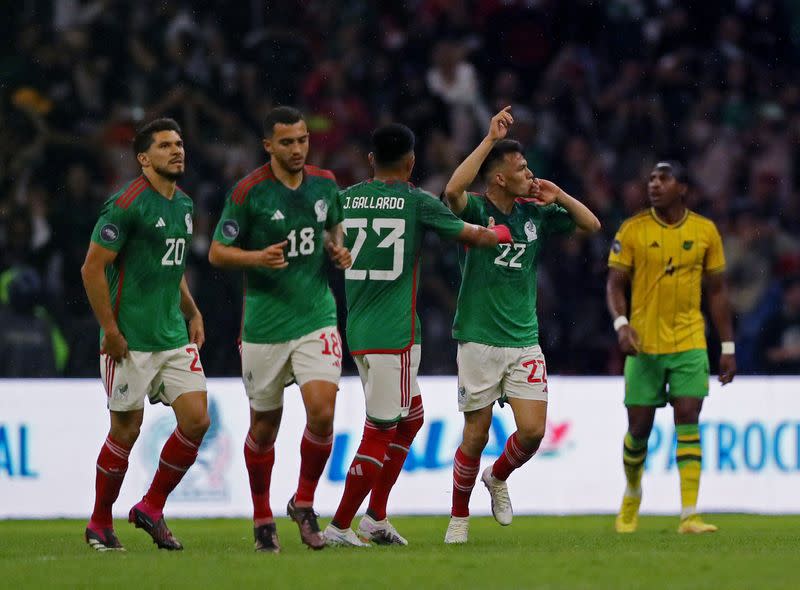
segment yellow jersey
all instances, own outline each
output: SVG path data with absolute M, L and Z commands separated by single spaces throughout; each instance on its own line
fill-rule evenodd
M 725 261 L 721 237 L 715 225 L 711 220 L 687 210 L 683 218 L 675 224 L 668 224 L 659 218 L 653 208 L 625 220 L 614 239 L 608 261 L 609 266 L 630 273 L 632 283 L 630 324 L 640 337 L 641 352 L 648 354 L 665 354 L 706 348 L 705 325 L 701 310 L 701 290 L 703 274 L 725 271 Z

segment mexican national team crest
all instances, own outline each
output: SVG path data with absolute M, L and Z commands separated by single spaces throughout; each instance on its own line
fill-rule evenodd
M 535 241 L 537 238 L 537 230 L 534 221 L 530 219 L 524 224 L 524 231 L 528 241 L 529 242 Z
M 188 234 L 192 234 L 193 232 L 193 225 L 192 218 L 190 213 L 186 213 L 185 218 L 186 230 Z
M 327 217 L 328 207 L 327 203 L 323 200 L 319 200 L 315 203 L 314 208 L 317 218 L 317 222 L 324 222 Z

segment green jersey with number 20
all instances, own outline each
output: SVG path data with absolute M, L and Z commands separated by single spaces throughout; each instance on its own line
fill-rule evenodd
M 184 273 L 186 256 L 193 233 L 193 204 L 190 198 L 178 188 L 170 200 L 155 190 L 145 176 L 140 176 L 106 201 L 91 236 L 93 242 L 118 254 L 113 264 L 106 267 L 106 277 L 109 285 L 111 302 L 118 325 L 131 350 L 149 352 L 175 349 L 188 343 L 186 324 L 180 309 L 180 283 Z
M 262 267 L 245 269 L 245 298 L 242 338 L 244 342 L 260 344 L 285 342 L 301 337 L 321 328 L 337 325 L 335 301 L 328 285 L 326 270 L 327 253 L 324 248 L 324 232 L 341 222 L 341 212 L 337 201 L 338 189 L 333 172 L 305 165 L 302 183 L 296 190 L 289 189 L 275 177 L 270 165 L 266 164 L 238 182 L 229 193 L 213 239 L 225 245 L 231 245 L 247 250 L 260 250 L 279 242 L 288 241 L 283 253 L 289 267 L 278 269 Z
M 345 246 L 351 251 L 353 266 L 344 272 L 348 310 L 347 339 L 352 354 L 382 353 L 397 354 L 421 342 L 420 323 L 416 313 L 416 297 L 419 278 L 418 269 L 422 239 L 425 230 L 430 229 L 447 238 L 453 238 L 463 230 L 464 223 L 433 195 L 404 182 L 385 182 L 374 180 L 357 184 L 340 192 L 344 215 Z
M 512 233 L 513 244 L 499 244 L 495 249 L 470 249 L 462 254 L 462 278 L 453 330 L 455 340 L 480 343 L 500 347 L 524 347 L 538 344 L 537 295 L 537 264 L 544 238 L 552 235 L 574 231 L 575 223 L 564 208 L 556 204 L 539 206 L 529 199 L 517 199 L 508 215 L 500 211 L 485 196 L 468 194 L 468 204 L 459 216 L 469 223 L 487 225 L 491 216 L 498 225 L 506 225 Z

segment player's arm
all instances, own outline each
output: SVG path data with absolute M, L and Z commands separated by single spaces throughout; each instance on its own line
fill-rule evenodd
M 736 366 L 734 342 L 734 333 L 726 280 L 723 272 L 705 274 L 705 289 L 708 300 L 710 314 L 722 345 L 722 351 L 719 363 L 719 381 L 724 385 L 732 381 L 736 373 Z
M 244 268 L 263 267 L 276 269 L 285 268 L 289 265 L 284 256 L 284 248 L 289 244 L 286 240 L 269 246 L 261 250 L 246 250 L 236 246 L 223 244 L 217 240 L 213 240 L 208 255 L 209 261 L 213 266 L 223 268 Z
M 493 218 L 490 218 L 490 222 L 488 227 L 483 227 L 475 224 L 465 223 L 463 228 L 460 233 L 456 236 L 456 240 L 472 247 L 487 248 L 493 248 L 502 243 L 510 243 L 513 241 L 508 227 L 504 225 L 495 225 Z
M 606 287 L 606 301 L 610 314 L 614 321 L 614 327 L 618 335 L 618 341 L 622 352 L 627 355 L 636 355 L 639 350 L 639 337 L 630 325 L 627 318 L 628 308 L 626 296 L 626 291 L 630 283 L 630 274 L 626 271 L 618 268 L 610 267 Z
M 445 202 L 452 211 L 458 216 L 467 205 L 468 200 L 466 191 L 475 179 L 482 164 L 495 144 L 506 136 L 508 129 L 513 123 L 513 118 L 510 112 L 510 105 L 494 116 L 491 120 L 487 135 L 475 149 L 456 169 L 447 184 L 443 193 Z
M 539 178 L 534 185 L 534 192 L 532 196 L 537 204 L 544 205 L 555 203 L 564 208 L 572 219 L 578 228 L 588 233 L 595 233 L 601 229 L 601 224 L 599 220 L 589 208 L 578 200 L 568 194 L 556 184 L 548 180 Z
M 324 246 L 330 257 L 338 269 L 348 269 L 352 264 L 352 258 L 349 250 L 343 245 L 344 233 L 341 223 L 340 223 L 325 231 L 324 236 Z
M 180 287 L 180 308 L 183 315 L 189 323 L 189 334 L 190 342 L 197 344 L 198 349 L 202 348 L 205 338 L 203 317 L 192 296 L 187 283 L 185 275 L 181 278 Z
M 111 304 L 108 284 L 105 272 L 106 266 L 113 263 L 117 256 L 117 252 L 105 248 L 94 242 L 90 242 L 86 257 L 81 269 L 81 274 L 86 293 L 94 314 L 104 333 L 100 351 L 111 356 L 116 362 L 120 362 L 128 354 L 128 344 L 117 323 Z

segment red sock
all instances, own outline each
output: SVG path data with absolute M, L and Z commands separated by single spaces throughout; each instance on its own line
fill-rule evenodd
M 333 437 L 332 433 L 325 436 L 320 436 L 312 433 L 306 425 L 300 447 L 300 454 L 301 460 L 298 486 L 295 496 L 295 505 L 309 507 L 313 505 L 315 491 L 332 449 Z
M 505 481 L 515 469 L 519 468 L 525 463 L 532 458 L 537 450 L 529 451 L 523 448 L 519 441 L 516 430 L 508 439 L 505 446 L 502 454 L 493 465 L 492 470 L 492 476 L 499 480 Z
M 270 507 L 269 494 L 271 476 L 275 458 L 274 441 L 264 445 L 257 444 L 249 431 L 244 446 L 245 463 L 248 470 L 253 507 L 253 517 L 256 527 L 273 521 L 273 514 Z
M 453 468 L 453 481 L 452 504 L 451 515 L 458 517 L 469 517 L 469 502 L 476 480 L 480 466 L 480 457 L 470 457 L 463 453 L 459 446 L 455 454 Z
M 193 441 L 186 436 L 176 427 L 162 449 L 158 468 L 148 491 L 142 500 L 159 515 L 162 513 L 167 497 L 175 488 L 196 459 L 201 441 Z
M 415 396 L 412 400 L 408 416 L 399 422 L 394 438 L 388 447 L 384 462 L 370 495 L 368 511 L 375 520 L 382 520 L 386 518 L 388 498 L 390 493 L 400 474 L 411 445 L 417 432 L 421 429 L 424 421 L 424 412 L 421 396 Z
M 106 528 L 113 528 L 112 507 L 118 496 L 128 465 L 128 459 L 131 447 L 127 447 L 112 439 L 110 434 L 106 439 L 100 451 L 96 466 L 95 501 L 94 507 L 88 527 L 99 531 Z
M 397 427 L 393 424 L 390 428 L 380 429 L 367 418 L 361 443 L 351 464 L 346 479 L 344 493 L 332 522 L 338 528 L 349 528 L 354 516 L 366 496 L 370 491 L 382 467 L 387 448 L 395 435 Z

